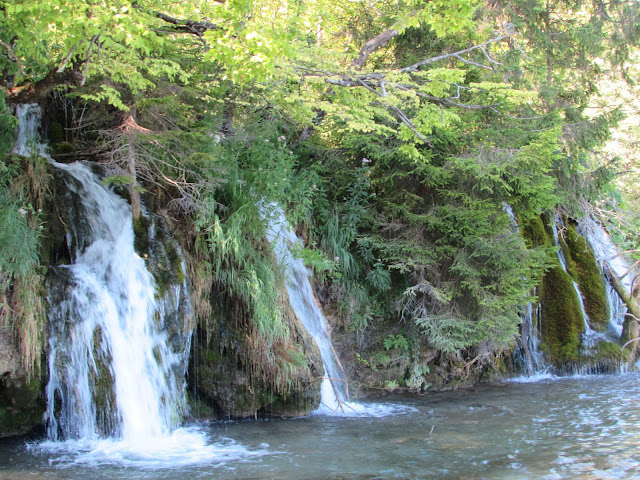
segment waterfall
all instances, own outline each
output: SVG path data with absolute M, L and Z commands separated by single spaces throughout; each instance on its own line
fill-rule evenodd
M 267 237 L 272 246 L 279 264 L 284 270 L 289 301 L 296 315 L 313 339 L 320 351 L 324 369 L 324 375 L 321 386 L 321 404 L 316 413 L 323 414 L 335 414 L 349 416 L 383 416 L 398 413 L 414 411 L 413 407 L 382 404 L 362 404 L 349 401 L 348 386 L 343 374 L 343 369 L 332 346 L 326 319 L 313 293 L 310 280 L 311 273 L 302 260 L 292 253 L 292 248 L 302 247 L 303 243 L 292 230 L 281 207 L 274 203 L 259 202 L 260 213 L 267 225 Z
M 593 354 L 599 342 L 608 340 L 606 335 L 593 329 L 591 326 L 590 321 L 585 309 L 583 295 L 577 282 L 572 279 L 573 287 L 578 301 L 581 314 L 583 321 L 584 330 L 580 336 L 581 347 L 584 354 L 589 355 Z M 554 244 L 557 248 L 557 256 L 563 270 L 569 275 L 567 263 L 559 243 L 558 225 L 564 226 L 562 219 L 558 215 L 552 227 Z
M 259 452 L 249 452 L 236 445 L 207 445 L 203 435 L 192 429 L 177 428 L 186 410 L 185 379 L 191 332 L 191 314 L 183 263 L 172 264 L 163 246 L 150 246 L 145 259 L 136 253 L 131 208 L 126 201 L 104 185 L 88 165 L 80 162 L 65 165 L 54 162 L 37 140 L 40 113 L 37 105 L 25 105 L 18 108 L 19 143 L 15 151 L 25 155 L 31 154 L 31 143 L 55 167 L 64 184 L 64 199 L 57 207 L 67 215 L 67 241 L 73 263 L 50 268 L 48 283 L 49 382 L 46 388 L 48 404 L 45 418 L 52 449 L 70 448 L 76 452 L 88 450 L 87 461 L 117 461 L 142 465 L 179 464 L 217 460 L 227 460 Z M 167 272 L 180 267 L 179 281 L 167 282 L 162 293 L 149 269 L 157 262 L 163 262 L 159 269 Z M 149 244 L 158 243 L 158 239 L 151 238 L 158 228 L 150 230 Z
M 539 329 L 540 325 L 538 308 L 534 309 L 534 305 L 530 302 L 525 306 L 524 310 L 521 314 L 520 336 L 518 339 L 518 348 L 515 352 L 519 364 L 523 365 L 523 371 L 527 376 L 532 376 L 545 369 L 545 365 L 543 356 L 539 349 Z M 519 235 L 519 226 L 511 205 L 503 202 L 502 207 L 505 212 L 510 217 L 512 231 Z
M 627 291 L 632 292 L 632 279 L 633 275 L 628 264 L 604 229 L 589 216 L 580 222 L 578 229 L 579 233 L 583 235 L 593 252 L 604 278 L 607 280 L 609 275 L 606 266 L 608 266 L 621 281 Z M 625 304 L 615 291 L 610 281 L 606 281 L 607 295 L 610 315 L 608 329 L 618 340 L 622 334 L 623 325 L 627 309 Z
M 291 252 L 291 246 L 301 246 L 302 242 L 295 234 L 290 227 L 281 208 L 275 204 L 265 204 L 261 206 L 262 215 L 268 222 L 267 237 L 273 247 L 276 258 L 285 271 L 286 285 L 290 303 L 295 313 L 315 342 L 320 351 L 324 369 L 324 376 L 321 387 L 321 402 L 320 411 L 336 412 L 342 411 L 346 408 L 353 409 L 353 405 L 348 403 L 348 392 L 346 383 L 343 379 L 342 368 L 333 349 L 329 335 L 326 320 L 314 296 L 310 281 L 310 273 L 300 258 L 296 258 Z
M 49 404 L 47 413 L 50 438 L 66 437 L 89 438 L 99 433 L 120 436 L 126 441 L 136 443 L 148 438 L 166 435 L 179 421 L 185 409 L 184 382 L 186 351 L 174 352 L 170 349 L 166 332 L 161 328 L 165 323 L 164 313 L 156 298 L 155 282 L 144 261 L 135 251 L 131 209 L 123 199 L 104 187 L 85 164 L 77 163 L 69 165 L 54 164 L 74 178 L 75 182 L 68 181 L 66 185 L 80 197 L 85 214 L 91 219 L 90 232 L 74 233 L 74 237 L 92 238 L 84 249 L 78 249 L 73 264 L 65 267 L 69 272 L 69 295 L 50 309 L 51 332 L 49 364 L 50 378 L 47 389 Z M 61 398 L 60 413 L 54 411 L 56 394 Z M 103 408 L 98 408 L 98 401 L 103 401 Z M 72 361 L 58 361 L 59 357 Z M 80 223 L 74 220 L 72 228 Z M 106 395 L 102 400 L 97 394 Z

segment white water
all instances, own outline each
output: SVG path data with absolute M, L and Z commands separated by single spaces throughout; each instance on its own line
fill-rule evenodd
M 111 379 L 93 380 L 92 376 L 100 376 L 99 362 L 104 360 L 113 380 L 113 394 L 116 404 L 113 413 L 117 417 L 115 433 L 128 443 L 137 444 L 168 434 L 180 419 L 185 407 L 184 380 L 173 373 L 174 367 L 182 364 L 184 352 L 175 355 L 168 347 L 166 335 L 159 327 L 164 323 L 155 298 L 155 282 L 144 261 L 134 250 L 131 209 L 125 201 L 104 187 L 85 164 L 75 163 L 68 165 L 54 164 L 77 179 L 82 188 L 79 192 L 86 213 L 91 219 L 91 235 L 93 242 L 77 254 L 73 264 L 67 267 L 72 273 L 74 287 L 67 301 L 57 307 L 74 321 L 68 332 L 73 341 L 63 346 L 73 362 L 60 365 L 56 362 L 59 339 L 54 336 L 50 341 L 50 381 L 48 387 L 49 405 L 48 414 L 50 438 L 57 439 L 60 427 L 65 438 L 91 438 L 99 433 L 94 383 Z M 57 391 L 62 393 L 62 418 L 54 412 L 54 397 Z M 103 359 L 96 359 L 94 352 L 98 352 Z
M 320 351 L 324 367 L 324 376 L 321 386 L 321 404 L 316 413 L 350 416 L 384 416 L 403 410 L 395 406 L 376 404 L 365 405 L 348 401 L 348 386 L 344 378 L 342 369 L 331 343 L 326 320 L 313 293 L 310 281 L 311 273 L 305 266 L 302 260 L 293 256 L 290 246 L 302 246 L 302 241 L 295 235 L 285 217 L 282 209 L 277 204 L 261 204 L 261 213 L 267 224 L 267 238 L 272 245 L 279 264 L 284 268 L 289 301 L 295 313 L 314 340 Z
M 174 352 L 169 348 L 166 334 L 163 330 L 166 305 L 156 299 L 155 282 L 144 261 L 135 251 L 131 209 L 124 200 L 105 187 L 87 165 L 80 163 L 65 165 L 55 163 L 37 142 L 40 113 L 36 104 L 18 107 L 19 141 L 15 151 L 28 156 L 34 147 L 56 167 L 75 179 L 64 182 L 81 198 L 83 210 L 74 222 L 89 225 L 89 231 L 74 232 L 75 258 L 72 265 L 56 268 L 68 270 L 65 298 L 49 308 L 49 382 L 47 386 L 48 407 L 45 416 L 50 441 L 38 446 L 44 450 L 72 454 L 61 457 L 61 461 L 97 463 L 114 462 L 153 467 L 192 463 L 221 462 L 248 456 L 261 455 L 264 451 L 250 451 L 232 442 L 208 444 L 205 435 L 194 429 L 177 428 L 186 409 L 185 388 L 186 361 L 189 342 L 185 351 Z

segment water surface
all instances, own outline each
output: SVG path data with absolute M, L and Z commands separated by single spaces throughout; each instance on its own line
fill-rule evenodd
M 188 461 L 164 460 L 128 462 L 98 455 L 91 458 L 69 451 L 51 451 L 38 442 L 27 444 L 23 438 L 0 443 L 0 478 L 13 480 L 140 479 L 182 480 L 189 479 L 217 480 L 236 479 L 400 479 L 428 478 L 449 479 L 631 479 L 640 477 L 640 374 L 541 380 L 537 383 L 508 383 L 501 386 L 482 386 L 469 390 L 420 396 L 386 397 L 385 401 L 415 407 L 402 413 L 379 418 L 335 418 L 317 415 L 298 419 L 238 422 L 220 422 L 196 427 L 209 441 L 208 455 Z M 194 444 L 194 452 L 203 450 Z

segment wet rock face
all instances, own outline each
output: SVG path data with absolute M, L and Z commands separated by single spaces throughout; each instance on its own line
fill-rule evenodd
M 0 328 L 0 437 L 23 434 L 41 427 L 43 416 L 46 406 L 41 390 L 40 378 L 29 378 L 22 365 L 21 357 L 11 328 Z
M 266 372 L 274 366 L 265 361 L 254 365 L 250 359 L 255 353 L 251 351 L 255 347 L 241 328 L 229 316 L 219 313 L 210 321 L 216 325 L 207 334 L 202 328 L 198 328 L 192 350 L 188 380 L 192 403 L 192 414 L 198 418 L 214 419 L 299 416 L 308 414 L 320 405 L 320 387 L 323 368 L 319 350 L 311 338 L 295 319 L 291 320 L 290 331 L 292 348 L 299 348 L 305 358 L 306 366 L 288 372 L 289 387 L 286 392 L 279 392 L 277 388 L 270 384 Z
M 185 352 L 189 350 L 190 341 L 195 322 L 186 281 L 183 257 L 177 242 L 170 233 L 165 221 L 161 216 L 154 214 L 146 214 L 134 222 L 135 244 L 136 252 L 144 259 L 148 269 L 153 276 L 156 283 L 156 295 L 159 306 L 163 312 L 163 321 L 162 330 L 166 332 L 169 344 L 174 353 Z

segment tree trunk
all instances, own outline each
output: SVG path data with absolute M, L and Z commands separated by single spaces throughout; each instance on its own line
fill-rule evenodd
M 632 369 L 640 354 L 640 342 L 637 340 L 640 336 L 640 307 L 637 300 L 633 292 L 627 292 L 620 278 L 614 273 L 609 265 L 605 262 L 613 287 L 627 307 L 632 317 L 627 316 L 624 321 L 623 326 L 622 340 L 630 351 L 629 362 L 629 369 Z

